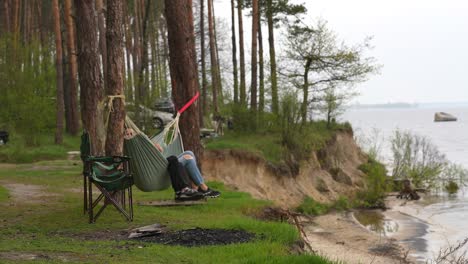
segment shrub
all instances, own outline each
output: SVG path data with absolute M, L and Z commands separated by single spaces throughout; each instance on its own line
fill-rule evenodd
M 393 177 L 400 179 L 409 179 L 416 188 L 431 188 L 435 187 L 437 179 L 447 164 L 447 161 L 445 157 L 430 140 L 426 137 L 414 134 L 408 131 L 403 131 L 396 130 L 391 140 L 391 146 L 393 154 Z
M 318 202 L 309 197 L 306 197 L 302 203 L 297 209 L 298 212 L 311 215 L 315 215 L 315 216 L 324 214 L 328 212 L 329 210 L 329 206 Z
M 445 187 L 445 189 L 448 193 L 452 195 L 453 194 L 457 193 L 459 189 L 459 188 L 458 184 L 453 181 L 450 181 Z
M 387 171 L 384 165 L 374 160 L 369 159 L 368 163 L 362 164 L 358 168 L 366 174 L 366 189 L 358 194 L 359 199 L 362 207 L 383 207 L 383 199 L 386 191 L 388 190 L 389 186 L 387 183 Z

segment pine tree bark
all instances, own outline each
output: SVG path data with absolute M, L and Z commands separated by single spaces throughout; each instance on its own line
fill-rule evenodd
M 69 71 L 69 77 L 70 81 L 69 90 L 69 100 L 70 104 L 69 111 L 69 125 L 70 123 L 69 133 L 72 135 L 77 135 L 79 129 L 78 104 L 77 95 L 78 91 L 77 86 L 77 66 L 75 44 L 75 33 L 74 24 L 72 16 L 72 5 L 71 0 L 65 0 L 65 22 L 67 30 L 67 39 Z
M 122 67 L 124 66 L 123 39 L 123 30 L 122 26 L 123 22 L 123 10 L 124 0 L 113 0 L 107 2 L 107 22 L 106 35 L 107 61 L 108 69 L 106 94 L 109 96 L 123 95 L 124 79 L 122 72 Z M 113 100 L 112 105 L 113 110 L 110 114 L 107 131 L 106 143 L 105 147 L 106 155 L 123 155 L 123 139 L 125 112 L 123 99 L 117 98 Z
M 20 0 L 13 0 L 14 2 L 13 8 L 14 6 L 13 13 L 13 29 L 14 39 L 15 43 L 18 42 L 19 35 L 20 31 L 20 22 L 19 24 L 20 18 Z
M 126 84 L 126 90 L 127 100 L 129 101 L 133 101 L 134 99 L 134 94 L 133 73 L 131 65 L 132 44 L 131 31 L 130 19 L 130 15 L 127 9 L 127 4 L 125 7 L 126 10 L 125 15 L 125 22 L 124 26 L 126 30 L 125 33 L 125 43 L 126 51 L 125 49 L 126 59 L 126 72 L 128 80 Z
M 239 38 L 240 63 L 240 84 L 239 99 L 241 105 L 246 106 L 246 82 L 245 61 L 244 43 L 243 26 L 243 21 L 242 12 L 243 4 L 243 0 L 237 0 L 238 6 L 237 5 L 238 10 Z
M 258 112 L 260 113 L 264 112 L 265 106 L 265 96 L 264 81 L 264 62 L 263 39 L 261 21 L 261 14 L 260 9 L 259 7 L 258 18 L 259 16 L 258 23 L 258 35 L 259 57 L 259 93 Z
M 163 85 L 161 95 L 162 93 L 163 97 L 167 97 L 168 95 L 168 83 L 169 85 L 168 78 L 168 65 L 167 65 L 169 58 L 169 50 L 167 38 L 166 39 L 167 28 L 166 28 L 162 26 L 163 24 L 161 23 L 161 27 L 163 30 L 161 35 L 164 36 L 163 39 L 163 54 L 162 61 Z
M 232 52 L 233 72 L 233 79 L 234 83 L 233 100 L 236 105 L 239 101 L 239 86 L 238 79 L 237 58 L 237 45 L 236 41 L 235 20 L 235 5 L 234 0 L 231 0 L 231 19 L 232 27 L 231 25 L 232 31 Z
M 140 56 L 141 52 L 140 41 L 141 43 L 140 30 L 140 18 L 138 9 L 139 5 L 137 4 L 137 0 L 135 0 L 134 4 L 134 8 L 133 31 L 133 54 L 132 52 L 133 60 L 133 66 L 135 89 L 135 101 L 136 103 L 140 103 L 142 99 L 141 90 L 140 92 L 139 87 L 138 85 L 139 81 L 138 79 L 141 60 Z
M 218 71 L 216 51 L 214 31 L 213 16 L 212 10 L 213 0 L 208 0 L 208 16 L 209 38 L 210 51 L 211 67 L 212 94 L 213 106 L 213 115 L 217 115 L 219 111 L 218 106 L 218 94 L 219 88 Z
M 54 19 L 55 44 L 56 46 L 56 83 L 57 87 L 56 98 L 56 123 L 55 140 L 55 144 L 63 144 L 64 115 L 64 103 L 63 80 L 63 71 L 62 62 L 63 58 L 62 53 L 62 42 L 60 26 L 60 22 L 59 7 L 58 0 L 53 0 L 52 4 Z
M 148 97 L 147 96 L 147 91 L 145 88 L 145 78 L 144 74 L 148 64 L 148 35 L 147 31 L 148 25 L 149 11 L 151 1 L 147 1 L 146 4 L 146 11 L 142 23 L 143 28 L 142 29 L 142 47 L 140 56 L 140 62 L 138 72 L 137 85 L 137 89 L 139 92 L 140 99 L 139 102 L 143 102 L 144 98 Z
M 252 112 L 256 113 L 257 109 L 257 72 L 258 68 L 257 63 L 257 44 L 259 19 L 258 14 L 259 14 L 258 9 L 258 0 L 252 0 L 252 37 L 251 60 L 251 95 L 250 93 L 251 98 L 250 107 Z
M 273 15 L 273 11 L 272 0 L 267 0 L 267 18 L 269 41 L 270 65 L 271 84 L 272 104 L 272 111 L 275 115 L 279 113 L 279 102 L 278 93 L 277 78 L 276 55 L 274 41 L 274 34 Z
M 107 55 L 106 42 L 106 24 L 105 15 L 104 0 L 96 0 L 96 9 L 98 17 L 99 37 L 99 44 L 101 56 L 102 66 L 102 70 L 104 78 L 104 87 L 106 86 L 107 74 L 108 69 L 107 68 L 106 53 Z
M 169 54 L 170 58 L 169 62 L 172 84 L 172 95 L 174 99 L 176 107 L 179 109 L 189 100 L 195 95 L 198 90 L 198 83 L 197 79 L 198 75 L 197 70 L 195 48 L 195 41 L 192 2 L 191 0 L 165 0 L 165 11 L 167 23 L 169 47 Z M 198 111 L 198 104 L 194 103 L 181 117 L 180 124 L 182 136 L 183 136 L 185 148 L 193 151 L 195 155 L 201 159 L 202 155 L 202 150 L 199 137 L 200 133 Z
M 203 118 L 204 114 L 208 112 L 207 95 L 207 89 L 208 84 L 206 74 L 206 64 L 205 60 L 206 56 L 205 51 L 205 34 L 204 13 L 204 4 L 205 0 L 200 0 L 200 31 L 201 39 L 200 43 L 201 47 L 201 59 L 202 81 L 202 106 L 199 108 L 201 109 L 200 114 L 200 124 L 203 124 Z
M 91 154 L 96 156 L 104 154 L 104 140 L 102 136 L 106 134 L 103 128 L 102 111 L 97 105 L 103 100 L 103 84 L 99 54 L 98 44 L 97 17 L 93 0 L 75 0 L 77 27 L 78 61 L 78 66 L 80 89 L 82 116 L 82 120 L 84 128 L 89 134 L 91 141 Z

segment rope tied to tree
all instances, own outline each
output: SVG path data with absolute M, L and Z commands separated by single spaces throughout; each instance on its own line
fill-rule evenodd
M 123 104 L 125 105 L 125 95 L 121 94 L 119 95 L 108 95 L 106 99 L 105 99 L 101 102 L 101 106 L 104 108 L 105 107 L 108 109 L 105 115 L 105 127 L 107 131 L 108 123 L 110 118 L 110 114 L 114 111 L 113 104 L 114 99 L 119 98 L 117 99 L 121 99 Z

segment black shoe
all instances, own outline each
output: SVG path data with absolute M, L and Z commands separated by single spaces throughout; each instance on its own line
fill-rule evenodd
M 175 200 L 178 201 L 191 201 L 203 199 L 205 197 L 202 193 L 192 189 L 188 188 L 184 188 L 184 189 L 178 192 L 176 192 L 175 196 Z
M 205 191 L 200 188 L 199 187 L 198 192 L 203 193 L 204 197 L 216 198 L 220 196 L 221 194 L 220 192 L 209 188 Z

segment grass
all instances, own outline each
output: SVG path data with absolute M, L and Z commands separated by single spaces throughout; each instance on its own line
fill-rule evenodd
M 9 195 L 9 194 L 8 190 L 1 186 L 0 187 L 0 203 L 3 202 L 4 202 L 8 199 Z
M 50 135 L 38 136 L 38 144 L 34 145 L 30 145 L 26 143 L 27 141 L 25 136 L 13 133 L 10 136 L 10 141 L 5 145 L 0 146 L 0 162 L 9 163 L 29 163 L 42 160 L 65 159 L 67 156 L 67 151 L 75 151 L 79 150 L 80 142 L 80 136 L 73 137 L 68 135 L 64 135 L 64 143 L 61 145 L 54 145 L 54 137 Z
M 222 149 L 235 149 L 242 150 L 262 156 L 268 161 L 274 164 L 278 164 L 285 159 L 285 153 L 289 153 L 282 140 L 282 132 L 278 129 L 271 129 L 268 131 L 245 132 L 233 131 L 227 131 L 224 136 L 212 139 L 206 140 L 205 144 L 207 149 L 211 150 Z M 325 120 L 309 123 L 304 126 L 301 134 L 295 134 L 294 140 L 299 151 L 307 153 L 314 150 L 318 150 L 324 147 L 327 141 L 330 140 L 337 131 L 345 131 L 351 129 L 349 124 L 334 124 L 331 128 L 327 128 Z
M 44 193 L 37 203 L 13 201 L 5 188 L 0 188 L 0 205 L 2 209 L 2 227 L 0 231 L 0 256 L 4 253 L 32 253 L 46 255 L 47 259 L 38 259 L 33 263 L 58 263 L 64 258 L 74 263 L 217 263 L 221 262 L 228 263 L 331 263 L 319 256 L 291 254 L 289 249 L 299 238 L 297 230 L 287 223 L 262 221 L 249 216 L 247 212 L 259 210 L 270 204 L 266 201 L 255 200 L 248 194 L 229 190 L 219 183 L 208 183 L 214 188 L 221 190 L 223 194 L 220 198 L 209 200 L 207 204 L 188 207 L 155 207 L 135 206 L 135 221 L 129 223 L 111 207 L 107 208 L 96 224 L 87 224 L 87 217 L 83 215 L 81 186 L 82 188 L 81 163 L 77 161 L 43 161 L 30 164 L 18 164 L 14 170 L 9 167 L 0 165 L 0 183 L 17 183 L 39 185 Z M 206 228 L 242 229 L 256 234 L 256 239 L 248 243 L 219 246 L 205 246 L 193 248 L 155 244 L 124 240 L 102 239 L 88 239 L 89 234 L 104 233 L 114 233 L 154 223 L 161 223 L 173 230 L 197 227 Z M 134 189 L 134 201 L 145 201 L 174 198 L 172 190 L 145 193 Z M 0 258 L 1 263 L 17 263 L 18 261 L 5 260 Z
M 296 211 L 305 214 L 316 216 L 323 215 L 328 213 L 333 210 L 336 211 L 345 211 L 353 207 L 353 202 L 348 199 L 348 198 L 344 196 L 340 196 L 337 200 L 330 204 L 320 203 L 309 197 L 306 197 L 302 203 L 296 208 Z

